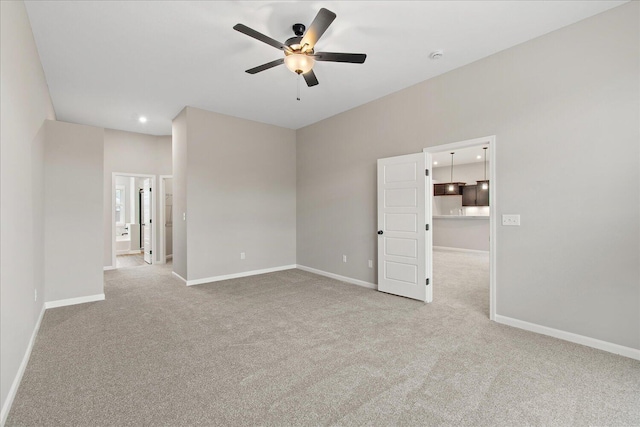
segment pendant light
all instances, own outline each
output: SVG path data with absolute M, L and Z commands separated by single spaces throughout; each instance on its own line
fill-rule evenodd
M 451 168 L 450 183 L 448 187 L 448 191 L 451 193 L 454 192 L 455 186 L 454 188 L 453 179 L 453 171 L 454 161 L 453 156 L 454 158 L 454 152 L 451 152 L 452 159 L 451 160 Z
M 484 190 L 488 190 L 489 185 L 487 180 L 486 173 L 487 165 L 487 161 L 486 154 L 487 156 L 487 151 L 486 151 L 488 147 L 483 147 L 484 153 L 484 181 L 482 182 L 481 189 Z

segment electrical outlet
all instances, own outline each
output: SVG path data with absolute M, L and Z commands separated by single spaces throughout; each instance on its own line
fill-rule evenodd
M 369 268 L 373 268 L 373 260 L 368 260 L 368 266 Z
M 37 289 L 34 289 L 34 301 L 38 302 L 37 301 L 37 297 L 38 297 L 37 293 Z
M 502 225 L 505 226 L 520 226 L 520 215 L 518 214 L 509 214 L 507 215 L 502 215 Z
M 343 262 L 346 263 L 347 261 L 347 256 L 345 255 L 343 255 Z
M 246 256 L 245 252 L 241 252 L 240 255 L 240 259 L 243 260 L 247 257 Z
M 186 221 L 186 214 L 187 213 L 183 212 L 183 221 Z

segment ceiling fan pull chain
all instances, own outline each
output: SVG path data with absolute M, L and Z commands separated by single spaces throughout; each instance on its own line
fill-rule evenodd
M 297 81 L 297 101 L 300 101 L 300 86 L 301 74 L 298 74 Z

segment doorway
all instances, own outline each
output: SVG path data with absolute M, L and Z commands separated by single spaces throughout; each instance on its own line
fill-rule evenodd
M 153 264 L 155 242 L 154 221 L 156 214 L 153 193 L 155 181 L 155 175 L 127 173 L 112 173 L 112 265 L 116 268 L 132 267 Z
M 163 264 L 172 261 L 173 235 L 173 181 L 171 175 L 159 175 L 160 185 L 159 207 L 158 224 L 158 239 L 160 243 L 158 251 L 158 263 Z
M 485 263 L 488 263 L 489 279 L 489 318 L 494 321 L 496 310 L 496 294 L 495 289 L 496 267 L 496 205 L 496 136 L 489 136 L 426 148 L 422 150 L 428 155 L 432 181 L 428 193 L 432 206 L 429 222 L 432 226 L 431 242 L 427 244 L 427 253 L 433 261 L 434 249 L 437 256 L 446 260 L 442 263 L 435 262 L 434 283 L 437 299 L 438 277 L 445 277 L 437 271 L 441 264 L 445 264 L 455 258 L 458 264 L 462 264 L 476 272 L 485 268 Z M 470 271 L 468 275 L 473 276 L 474 271 Z
M 474 230 L 484 221 L 484 230 L 488 224 L 488 233 L 477 243 L 487 246 L 466 250 L 477 253 L 484 252 L 488 263 L 489 289 L 489 318 L 494 321 L 496 309 L 495 281 L 496 273 L 496 187 L 495 170 L 496 149 L 495 135 L 426 148 L 420 153 L 378 160 L 378 290 L 431 303 L 434 297 L 434 288 L 438 290 L 438 277 L 433 275 L 434 259 L 434 247 L 439 242 L 434 237 L 434 229 L 445 230 L 444 226 L 433 223 L 435 219 L 455 219 L 459 226 L 473 218 L 478 221 L 469 223 Z M 482 161 L 483 174 L 473 176 L 473 180 L 465 192 L 466 182 L 454 179 L 453 172 L 456 151 Z M 442 152 L 452 155 L 450 166 L 451 175 L 439 182 L 435 172 Z M 435 194 L 442 196 L 457 196 L 441 203 L 434 203 Z M 472 240 L 468 237 L 452 236 L 460 240 Z

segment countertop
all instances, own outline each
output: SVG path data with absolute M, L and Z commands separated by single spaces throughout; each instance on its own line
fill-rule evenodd
M 433 218 L 436 219 L 451 219 L 462 220 L 466 219 L 477 220 L 487 220 L 491 217 L 487 216 L 475 216 L 453 215 L 434 215 Z

